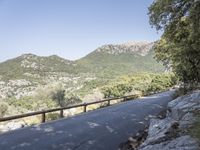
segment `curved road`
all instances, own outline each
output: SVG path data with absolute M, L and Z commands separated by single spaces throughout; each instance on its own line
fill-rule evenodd
M 149 118 L 158 115 L 162 111 L 166 109 L 167 103 L 173 99 L 174 90 L 166 92 L 139 99 L 118 104 L 108 107 L 89 112 L 76 116 L 35 126 L 25 128 L 14 131 L 0 135 L 0 150 L 117 150 L 120 144 L 126 141 L 129 137 L 134 135 L 140 130 L 144 129 L 144 128 L 148 123 Z

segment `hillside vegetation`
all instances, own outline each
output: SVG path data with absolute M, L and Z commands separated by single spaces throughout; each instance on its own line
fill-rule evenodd
M 86 56 L 78 60 L 74 61 L 70 61 L 55 55 L 47 57 L 43 57 L 32 54 L 25 54 L 16 58 L 0 63 L 0 98 L 3 99 L 10 97 L 20 98 L 24 96 L 29 96 L 33 95 L 36 89 L 49 84 L 49 83 L 54 84 L 62 83 L 67 93 L 73 93 L 82 89 L 82 96 L 87 93 L 91 89 L 108 82 L 122 75 L 127 74 L 142 72 L 152 72 L 150 73 L 160 72 L 164 71 L 164 67 L 160 64 L 153 58 L 154 52 L 152 48 L 154 43 L 144 42 L 135 42 L 131 43 L 127 43 L 119 45 L 106 45 L 98 48 L 94 51 Z M 94 87 L 90 87 L 91 84 Z
M 135 97 L 138 97 L 156 92 L 159 92 L 167 90 L 175 85 L 177 80 L 173 74 L 163 74 L 143 73 L 139 73 L 135 75 L 126 75 L 119 78 L 111 81 L 104 85 L 100 85 L 96 86 L 88 85 L 87 86 L 91 87 L 92 92 L 89 99 L 87 96 L 83 97 L 80 96 L 81 91 L 70 95 L 66 92 L 64 87 L 60 84 L 55 85 L 55 84 L 38 89 L 34 95 L 30 96 L 25 96 L 18 99 L 14 97 L 8 98 L 3 100 L 0 106 L 2 108 L 0 112 L 2 116 L 5 115 L 10 115 L 23 113 L 31 111 L 36 111 L 40 110 L 53 108 L 57 107 L 68 106 L 74 104 L 80 103 L 86 100 L 92 100 L 92 101 L 99 100 L 103 98 L 114 97 L 118 97 L 126 95 L 135 95 Z
M 175 84 L 174 76 L 170 74 L 159 74 L 166 69 L 154 59 L 154 52 L 153 47 L 154 43 L 148 42 L 129 42 L 129 43 L 114 45 L 105 45 L 96 49 L 96 50 L 81 59 L 74 61 L 70 61 L 55 55 L 47 57 L 43 57 L 32 54 L 25 54 L 16 58 L 0 63 L 0 99 L 1 115 L 10 115 L 58 107 L 66 106 L 82 102 L 94 101 L 109 97 L 115 97 L 137 93 L 140 95 L 144 95 L 156 91 L 162 91 L 167 89 Z
M 109 45 L 103 46 L 97 49 L 93 52 L 88 55 L 77 61 L 77 63 L 85 69 L 87 69 L 87 71 L 95 73 L 95 75 L 101 77 L 105 77 L 105 74 L 111 76 L 109 77 L 114 77 L 111 75 L 119 75 L 128 74 L 132 72 L 136 73 L 139 72 L 159 72 L 164 71 L 164 67 L 160 64 L 155 61 L 154 56 L 154 52 L 152 48 L 153 44 L 154 43 L 147 43 L 140 45 L 140 46 L 136 44 L 135 47 L 131 46 L 127 48 L 126 46 L 120 45 Z
M 167 73 L 154 74 L 152 73 L 141 73 L 139 74 L 133 75 L 123 76 L 118 79 L 113 81 L 109 84 L 103 87 L 102 90 L 103 93 L 105 97 L 118 97 L 126 95 L 137 95 L 141 96 L 150 94 L 152 93 L 165 91 L 170 88 L 177 84 L 177 79 L 173 74 Z

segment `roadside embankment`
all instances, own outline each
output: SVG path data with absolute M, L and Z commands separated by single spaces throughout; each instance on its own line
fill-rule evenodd
M 200 138 L 200 91 L 193 91 L 193 92 L 183 96 L 179 97 L 172 101 L 168 105 L 167 112 L 165 118 L 159 119 L 161 118 L 154 118 L 150 120 L 150 124 L 147 130 L 142 132 L 135 137 L 130 137 L 127 143 L 128 145 L 126 149 L 131 150 L 187 150 L 199 150 L 200 148 L 199 142 Z

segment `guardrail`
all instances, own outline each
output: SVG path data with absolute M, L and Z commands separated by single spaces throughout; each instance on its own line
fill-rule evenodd
M 46 114 L 52 112 L 60 111 L 60 118 L 63 118 L 64 116 L 64 110 L 70 109 L 72 108 L 83 107 L 83 112 L 87 112 L 87 106 L 94 104 L 103 103 L 103 102 L 107 102 L 107 106 L 110 106 L 110 102 L 116 100 L 123 99 L 123 101 L 126 101 L 131 99 L 135 99 L 136 97 L 136 95 L 128 95 L 130 96 L 117 97 L 113 98 L 105 99 L 98 101 L 91 102 L 87 103 L 83 103 L 81 104 L 75 105 L 64 107 L 57 108 L 46 110 L 45 110 L 34 112 L 18 115 L 11 116 L 0 118 L 0 122 L 3 122 L 12 120 L 19 119 L 23 118 L 28 117 L 39 115 L 42 115 L 41 122 L 42 123 L 44 123 L 46 120 Z

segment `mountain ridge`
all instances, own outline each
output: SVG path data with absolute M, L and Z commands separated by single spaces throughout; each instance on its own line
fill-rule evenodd
M 104 45 L 96 49 L 97 52 L 103 52 L 116 55 L 123 53 L 138 54 L 142 56 L 143 56 L 147 55 L 150 50 L 151 50 L 154 44 L 154 42 L 141 41 L 139 42 L 129 42 L 121 44 L 112 44 Z
M 38 87 L 42 85 L 46 85 L 50 83 L 54 84 L 60 82 L 65 87 L 67 92 L 73 92 L 82 88 L 84 88 L 84 84 L 90 84 L 90 82 L 95 82 L 95 84 L 102 84 L 107 82 L 121 75 L 132 73 L 143 72 L 162 72 L 165 68 L 153 58 L 153 42 L 128 42 L 130 43 L 118 44 L 111 44 L 102 46 L 98 48 L 84 57 L 80 59 L 74 61 L 68 60 L 59 56 L 55 55 L 45 56 L 39 56 L 30 53 L 24 54 L 15 58 L 7 60 L 7 61 L 0 63 L 0 84 L 0 90 L 1 92 L 0 97 L 4 98 L 8 96 L 14 96 L 19 95 L 18 97 L 31 93 Z
M 60 56 L 56 54 L 49 55 L 47 56 L 37 55 L 33 53 L 24 53 L 13 58 L 10 58 L 1 62 L 0 63 L 0 64 L 13 59 L 20 57 L 29 57 L 27 56 L 32 57 L 30 56 L 35 57 L 33 56 L 38 57 L 45 58 L 56 57 L 64 59 L 70 62 L 74 62 L 79 60 L 85 57 L 91 53 L 92 53 L 99 50 L 99 49 L 103 49 L 104 47 L 113 46 L 118 46 L 122 48 L 127 47 L 135 46 L 136 45 L 138 46 L 143 45 L 154 44 L 154 42 L 144 41 L 128 41 L 130 42 L 126 42 L 119 44 L 105 44 L 101 46 L 100 46 L 96 49 L 93 51 L 92 51 L 88 54 L 87 54 L 84 56 L 80 58 L 73 60 L 68 59 Z

